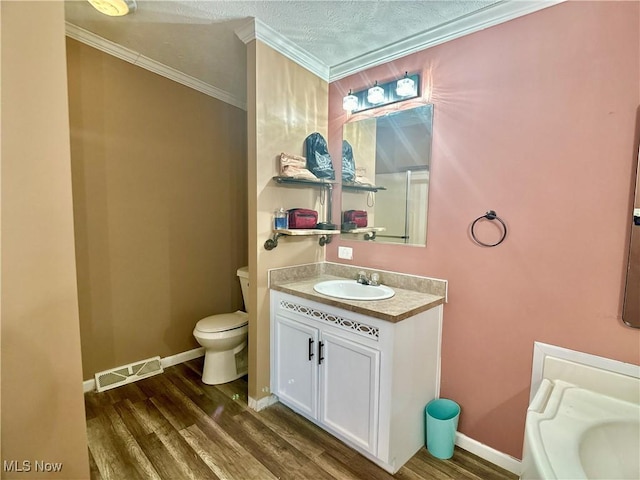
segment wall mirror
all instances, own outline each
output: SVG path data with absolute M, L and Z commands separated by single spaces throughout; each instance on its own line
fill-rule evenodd
M 638 157 L 639 165 L 637 171 L 635 200 L 634 202 L 633 221 L 631 229 L 631 234 L 626 283 L 624 304 L 622 318 L 624 323 L 631 327 L 640 328 L 640 153 Z
M 343 126 L 343 149 L 346 141 L 355 163 L 355 178 L 353 182 L 342 181 L 342 237 L 351 239 L 422 246 L 426 245 L 428 196 L 433 122 L 433 105 L 423 105 L 415 108 L 393 112 L 380 117 L 367 118 L 347 123 Z

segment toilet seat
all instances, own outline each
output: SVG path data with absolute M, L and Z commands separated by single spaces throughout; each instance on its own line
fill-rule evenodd
M 214 333 L 232 330 L 248 325 L 248 316 L 247 312 L 237 311 L 232 313 L 218 314 L 209 316 L 198 321 L 195 327 L 195 330 L 205 333 Z

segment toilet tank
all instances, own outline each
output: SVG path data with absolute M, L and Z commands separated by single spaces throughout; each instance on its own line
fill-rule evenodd
M 237 275 L 239 279 L 241 286 L 243 299 L 245 307 L 245 311 L 247 309 L 249 290 L 248 291 L 249 285 L 249 273 L 248 266 L 238 268 Z

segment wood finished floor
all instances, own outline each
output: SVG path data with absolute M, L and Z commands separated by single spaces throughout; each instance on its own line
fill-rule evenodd
M 393 476 L 389 474 L 315 425 L 278 403 L 259 412 L 247 408 L 247 382 L 243 379 L 220 386 L 208 386 L 200 382 L 202 358 L 166 369 L 165 373 L 102 393 L 92 392 L 85 394 L 89 454 L 92 479 L 132 480 L 137 479 L 199 480 L 208 479 L 266 480 L 273 479 L 400 479 L 405 480 L 488 479 L 495 480 L 518 479 L 515 475 L 457 447 L 451 460 L 438 460 L 431 456 L 424 447 Z

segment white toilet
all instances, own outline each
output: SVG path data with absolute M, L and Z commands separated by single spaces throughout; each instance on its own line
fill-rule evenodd
M 248 313 L 241 311 L 230 313 L 212 315 L 202 319 L 195 326 L 193 334 L 200 345 L 205 348 L 205 355 L 202 380 L 205 384 L 213 385 L 230 382 L 246 374 L 248 369 L 247 352 L 248 328 Z M 242 267 L 236 271 L 241 284 L 243 298 L 246 306 L 248 295 L 248 267 Z

